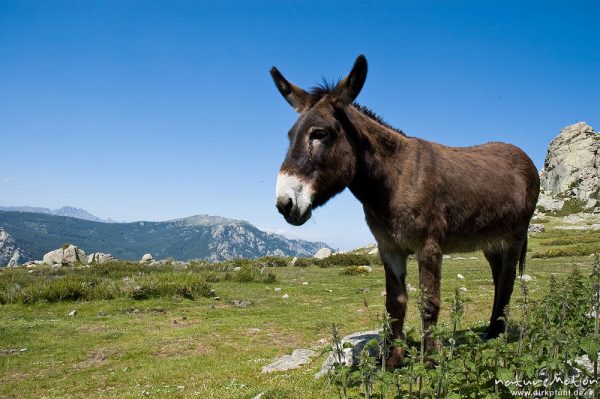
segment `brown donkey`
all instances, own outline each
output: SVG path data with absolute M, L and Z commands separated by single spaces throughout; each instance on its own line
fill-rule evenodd
M 334 86 L 324 85 L 307 92 L 287 81 L 275 67 L 270 73 L 281 94 L 300 115 L 289 131 L 289 150 L 280 170 L 276 187 L 276 207 L 289 224 L 302 225 L 311 217 L 311 209 L 322 205 L 347 187 L 363 205 L 366 220 L 377 241 L 386 276 L 386 307 L 393 320 L 392 327 L 393 337 L 402 339 L 407 300 L 405 280 L 408 254 L 415 254 L 418 263 L 420 284 L 427 298 L 422 318 L 425 331 L 437 322 L 440 305 L 440 279 L 443 254 L 481 249 L 491 266 L 495 289 L 494 302 L 487 338 L 494 338 L 505 328 L 501 318 L 512 293 L 518 262 L 521 270 L 525 260 L 528 224 L 535 208 L 539 191 L 539 176 L 534 164 L 524 152 L 512 145 L 498 142 L 463 148 L 447 146 L 408 136 L 386 124 L 372 112 L 354 102 L 365 82 L 367 71 L 367 60 L 361 55 L 357 59 L 350 74 Z M 395 347 L 387 361 L 390 366 L 399 364 L 404 354 L 401 349 Z M 426 350 L 438 344 L 426 334 Z

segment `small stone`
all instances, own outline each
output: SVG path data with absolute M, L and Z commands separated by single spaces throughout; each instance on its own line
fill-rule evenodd
M 69 314 L 67 315 L 72 317 L 76 315 L 77 313 L 77 311 L 76 310 L 72 310 L 72 311 L 68 313 Z
M 248 307 L 251 303 L 251 302 L 243 300 L 233 300 L 232 303 L 235 306 L 239 308 L 244 308 Z
M 241 270 L 241 267 L 237 266 L 238 267 L 234 267 L 233 270 L 233 271 L 237 271 L 236 272 Z
M 465 292 L 467 292 L 467 288 L 463 286 L 464 287 L 460 287 L 460 291 Z
M 466 279 L 465 278 L 462 274 L 457 274 L 457 279 L 462 280 Z
M 312 357 L 316 356 L 316 352 L 306 349 L 295 349 L 291 355 L 285 355 L 268 365 L 263 367 L 261 371 L 263 373 L 268 373 L 276 371 L 285 371 L 298 368 L 299 367 L 310 362 Z
M 303 281 L 302 285 L 306 286 L 310 284 L 308 282 L 304 282 Z
M 319 340 L 318 343 L 322 345 L 324 345 L 328 343 L 328 340 L 325 338 L 323 338 Z
M 467 258 L 461 257 L 456 257 L 453 259 L 458 260 L 464 260 Z
M 262 332 L 261 331 L 261 329 L 257 328 L 250 328 L 250 332 L 255 334 L 256 333 Z
M 531 281 L 533 280 L 532 276 L 525 274 L 521 276 L 520 275 L 520 279 L 523 281 Z
M 280 292 L 282 289 L 279 287 L 275 287 L 277 288 L 274 288 L 275 293 L 276 292 Z
M 151 254 L 147 253 L 148 254 L 144 254 L 140 261 L 140 263 L 149 263 L 154 261 L 154 260 Z
M 443 259 L 451 259 L 451 256 L 449 255 L 443 255 Z
M 216 296 L 212 298 L 215 299 L 213 300 L 219 301 L 222 299 L 218 296 Z
M 281 297 L 284 299 L 288 299 L 289 297 L 289 295 L 287 294 L 285 294 Z
M 330 289 L 329 289 L 326 289 L 324 290 L 330 293 L 334 291 Z
M 386 291 L 384 290 L 380 292 L 380 296 L 383 297 L 387 295 Z

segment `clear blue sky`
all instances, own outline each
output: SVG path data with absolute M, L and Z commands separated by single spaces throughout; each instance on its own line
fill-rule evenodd
M 361 205 L 347 192 L 333 199 L 302 228 L 288 226 L 274 208 L 274 182 L 287 145 L 286 132 L 297 117 L 276 91 L 267 70 L 276 64 L 288 79 L 303 87 L 347 74 L 357 54 L 365 54 L 369 62 L 369 76 L 358 101 L 382 115 L 388 122 L 412 135 L 450 145 L 470 145 L 491 141 L 511 142 L 523 148 L 541 168 L 548 143 L 564 126 L 583 120 L 600 129 L 600 7 L 598 2 L 419 1 L 318 3 L 277 1 L 268 2 L 122 1 L 4 1 L 0 2 L 0 204 L 57 207 L 68 204 L 85 209 L 101 217 L 125 221 L 160 220 L 205 213 L 247 220 L 260 227 L 295 237 L 325 241 L 339 248 L 350 248 L 373 241 L 364 221 Z

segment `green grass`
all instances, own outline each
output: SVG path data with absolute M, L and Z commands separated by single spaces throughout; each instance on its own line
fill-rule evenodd
M 105 266 L 62 268 L 41 267 L 30 273 L 24 268 L 0 270 L 0 295 L 5 299 L 0 308 L 0 398 L 121 398 L 125 397 L 176 398 L 251 398 L 261 392 L 268 392 L 263 398 L 335 398 L 335 388 L 314 377 L 324 359 L 324 354 L 298 370 L 262 375 L 259 370 L 274 359 L 298 348 L 321 350 L 326 346 L 320 340 L 330 338 L 331 323 L 336 323 L 344 334 L 377 328 L 377 317 L 384 309 L 384 275 L 382 266 L 370 259 L 344 257 L 340 267 L 319 267 L 318 262 L 307 259 L 305 267 L 284 267 L 284 260 L 267 258 L 257 261 L 235 261 L 210 264 L 195 262 L 187 268 L 168 266 L 158 267 L 127 263 L 115 263 Z M 481 253 L 455 254 L 443 264 L 441 324 L 450 322 L 449 310 L 455 288 L 464 287 L 465 310 L 462 328 L 479 328 L 487 325 L 493 300 L 493 283 L 489 267 Z M 528 290 L 533 301 L 549 288 L 551 276 L 562 278 L 577 268 L 587 275 L 591 268 L 591 259 L 586 255 L 542 259 L 529 257 L 525 272 L 533 277 Z M 550 229 L 530 238 L 530 253 L 569 248 L 586 244 L 594 245 L 598 231 L 558 231 Z M 415 293 L 411 293 L 405 327 L 416 328 L 420 325 Z M 130 281 L 148 281 L 148 287 L 161 287 L 138 297 L 125 289 Z M 373 272 L 359 275 L 340 275 L 344 268 L 371 263 Z M 411 256 L 409 260 L 407 283 L 418 288 L 417 262 Z M 233 300 L 249 301 L 246 308 L 235 307 Z M 80 291 L 82 286 L 89 290 L 73 298 L 68 293 Z M 23 301 L 22 291 L 38 299 Z M 513 303 L 519 303 L 519 289 L 515 288 Z M 77 310 L 75 317 L 67 315 L 73 310 Z M 56 292 L 67 293 L 57 299 Z M 456 279 L 459 272 L 465 280 Z

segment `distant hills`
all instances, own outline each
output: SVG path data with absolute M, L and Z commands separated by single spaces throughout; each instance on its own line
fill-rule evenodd
M 281 235 L 264 232 L 247 222 L 215 216 L 201 215 L 161 222 L 108 223 L 80 218 L 53 215 L 47 212 L 39 213 L 23 211 L 0 211 L 0 225 L 13 241 L 10 246 L 20 249 L 34 259 L 41 259 L 45 253 L 60 247 L 65 243 L 72 243 L 88 253 L 97 252 L 109 253 L 119 259 L 139 260 L 145 253 L 151 253 L 156 260 L 171 257 L 178 260 L 203 259 L 218 261 L 236 258 L 252 258 L 269 255 L 288 256 L 312 256 L 318 249 L 329 246 L 324 243 L 288 239 Z M 5 266 L 9 259 L 0 259 L 0 266 Z M 76 214 L 94 216 L 82 210 Z
M 6 207 L 0 206 L 0 211 L 12 211 L 19 212 L 40 213 L 53 215 L 60 216 L 64 216 L 76 218 L 86 220 L 100 222 L 114 222 L 111 220 L 104 220 L 90 213 L 85 210 L 69 206 L 65 206 L 59 209 L 53 209 L 38 207 L 21 206 L 15 207 Z

